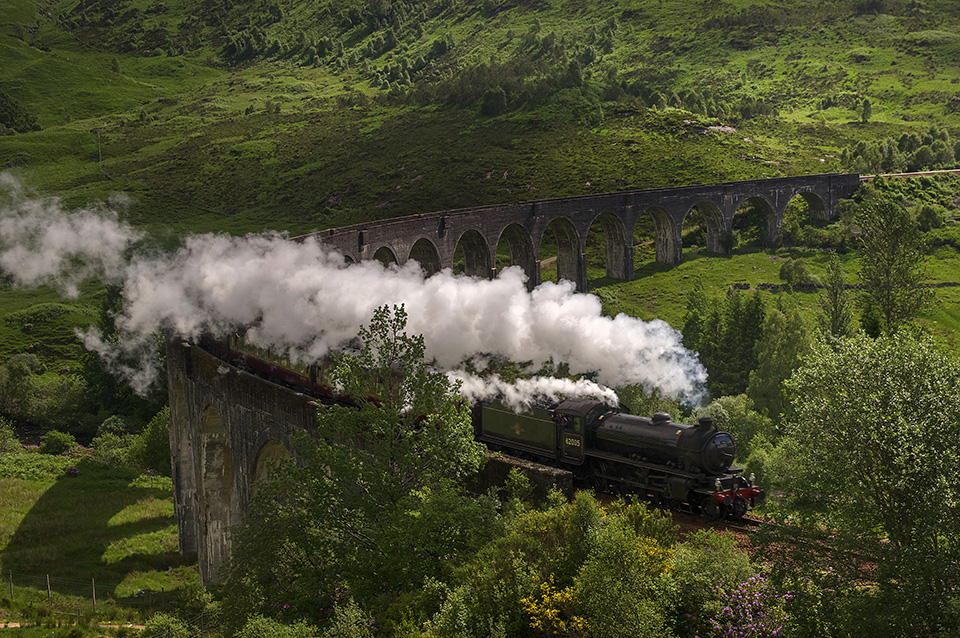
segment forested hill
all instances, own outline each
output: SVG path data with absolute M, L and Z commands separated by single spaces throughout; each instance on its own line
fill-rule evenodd
M 917 0 L 688 2 L 681 0 L 603 2 L 586 0 L 524 2 L 505 0 L 350 1 L 110 0 L 6 1 L 0 26 L 0 134 L 0 170 L 13 170 L 30 188 L 81 203 L 121 190 L 132 195 L 131 219 L 157 227 L 240 232 L 268 227 L 300 232 L 367 219 L 471 205 L 593 192 L 827 171 L 954 166 L 957 153 L 951 133 L 960 121 L 960 20 L 953 3 Z

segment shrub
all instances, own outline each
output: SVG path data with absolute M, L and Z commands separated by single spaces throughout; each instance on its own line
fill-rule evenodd
M 790 593 L 780 594 L 762 575 L 756 575 L 739 584 L 735 589 L 725 593 L 726 605 L 715 615 L 705 620 L 706 630 L 702 635 L 719 638 L 730 636 L 746 638 L 774 636 L 782 636 L 787 619 L 785 605 L 792 597 Z
M 21 452 L 23 448 L 13 429 L 12 422 L 0 416 L 0 454 Z
M 366 616 L 355 602 L 351 599 L 344 605 L 337 607 L 331 626 L 322 633 L 323 638 L 362 638 L 369 637 L 374 635 L 371 621 Z M 305 637 L 313 634 L 300 633 L 291 634 L 291 638 Z
M 62 455 L 77 446 L 76 440 L 72 434 L 59 431 L 53 430 L 43 436 L 40 448 L 40 452 L 44 454 L 55 455 Z
M 137 469 L 153 470 L 168 477 L 171 472 L 169 436 L 169 408 L 165 407 L 154 416 L 140 434 L 133 438 L 130 447 L 129 462 Z
M 140 634 L 140 638 L 191 638 L 194 634 L 185 622 L 176 617 L 165 613 L 157 613 L 145 623 L 145 627 Z
M 307 625 L 302 621 L 292 624 L 284 624 L 279 621 L 259 615 L 255 615 L 249 619 L 241 631 L 235 634 L 236 638 L 314 638 L 319 635 L 317 629 Z M 357 631 L 352 633 L 344 633 L 343 636 L 363 636 L 362 632 Z
M 820 284 L 818 279 L 811 274 L 804 259 L 797 259 L 795 260 L 791 258 L 786 260 L 782 265 L 779 273 L 780 279 L 790 286 L 808 286 Z
M 105 434 L 109 434 L 121 437 L 129 432 L 128 427 L 122 416 L 113 415 L 104 420 L 97 429 L 97 433 L 98 437 Z
M 927 203 L 922 205 L 917 212 L 917 221 L 920 229 L 925 232 L 942 227 L 946 223 L 947 213 L 946 209 L 941 205 Z
M 132 437 L 126 436 L 121 436 L 111 433 L 105 433 L 93 439 L 92 446 L 94 448 L 93 457 L 98 461 L 110 467 L 127 467 L 129 463 L 130 453 L 129 449 L 131 444 Z
M 724 596 L 723 592 L 730 591 L 756 573 L 746 554 L 740 552 L 732 535 L 705 529 L 691 534 L 685 541 L 674 548 L 674 584 L 677 589 L 677 599 L 680 603 L 679 611 L 681 615 L 690 613 L 690 618 L 702 619 L 718 613 L 723 608 Z

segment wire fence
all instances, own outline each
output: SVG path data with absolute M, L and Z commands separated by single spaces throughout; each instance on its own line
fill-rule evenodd
M 3 590 L 0 599 L 8 598 L 10 611 L 19 611 L 28 616 L 54 616 L 67 623 L 74 619 L 77 624 L 90 619 L 116 618 L 120 614 L 133 612 L 143 620 L 158 612 L 174 613 L 178 595 L 171 592 L 144 589 L 126 596 L 117 597 L 115 593 L 120 587 L 120 583 L 98 580 L 94 577 L 82 580 L 52 576 L 23 573 L 8 570 L 3 572 Z M 217 629 L 220 623 L 219 612 L 203 611 L 194 617 L 181 620 L 190 628 L 192 635 L 201 636 Z M 42 608 L 41 614 L 36 613 L 38 608 Z
M 45 575 L 30 574 L 8 570 L 3 575 L 5 594 L 12 608 L 16 608 L 46 602 L 49 607 L 75 607 L 79 613 L 94 614 L 108 606 L 127 609 L 148 610 L 170 610 L 176 598 L 167 592 L 146 589 L 121 597 L 115 596 L 120 584 L 93 578 L 81 580 Z

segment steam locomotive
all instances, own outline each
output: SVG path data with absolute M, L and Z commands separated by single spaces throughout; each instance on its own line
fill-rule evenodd
M 474 435 L 491 448 L 570 470 L 578 481 L 589 483 L 597 491 L 621 490 L 645 496 L 668 509 L 683 505 L 711 520 L 740 517 L 765 498 L 764 492 L 754 485 L 753 475 L 745 479 L 740 468 L 732 467 L 736 444 L 730 434 L 717 430 L 712 419 L 702 417 L 695 426 L 672 422 L 669 414 L 657 413 L 651 418 L 625 414 L 599 401 L 588 399 L 568 399 L 549 409 L 536 409 L 520 414 L 498 403 L 485 403 L 474 409 Z
M 764 499 L 765 493 L 754 485 L 753 477 L 744 478 L 740 468 L 731 467 L 735 452 L 735 443 L 730 435 L 715 428 L 711 419 L 703 418 L 695 425 L 673 423 L 669 414 L 658 413 L 649 418 L 625 414 L 599 401 L 588 399 L 568 399 L 551 408 L 518 413 L 498 403 L 484 403 L 474 407 L 474 436 L 492 449 L 570 470 L 578 481 L 589 484 L 598 491 L 619 490 L 645 496 L 667 508 L 685 506 L 711 520 L 742 517 L 748 509 Z M 351 398 L 336 395 L 326 381 L 324 366 L 292 364 L 283 357 L 249 345 L 239 333 L 222 340 L 206 335 L 199 340 L 200 345 L 220 358 L 270 380 L 328 401 L 350 402 Z

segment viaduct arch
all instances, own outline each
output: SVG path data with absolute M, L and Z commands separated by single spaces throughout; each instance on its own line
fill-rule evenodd
M 761 209 L 766 219 L 766 240 L 772 242 L 778 236 L 788 202 L 799 196 L 806 202 L 812 218 L 823 220 L 833 219 L 838 201 L 851 196 L 861 182 L 858 174 L 823 174 L 694 186 L 630 191 L 436 212 L 361 224 L 322 231 L 298 238 L 314 237 L 339 249 L 350 262 L 372 259 L 402 265 L 411 260 L 419 262 L 428 275 L 452 266 L 459 247 L 468 276 L 495 278 L 498 246 L 507 246 L 510 264 L 523 268 L 531 288 L 540 283 L 540 249 L 549 228 L 558 242 L 558 277 L 574 281 L 579 291 L 587 291 L 585 252 L 589 227 L 598 223 L 604 232 L 607 277 L 629 281 L 634 273 L 634 232 L 642 216 L 652 217 L 656 260 L 663 263 L 678 263 L 682 256 L 682 223 L 694 209 L 701 214 L 705 224 L 707 250 L 723 253 L 738 210 L 747 202 Z
M 507 247 L 511 264 L 523 267 L 532 286 L 540 281 L 540 248 L 549 230 L 558 242 L 558 275 L 586 289 L 585 250 L 589 229 L 596 224 L 603 232 L 606 249 L 607 276 L 629 280 L 634 270 L 632 240 L 637 223 L 645 214 L 653 220 L 657 261 L 674 264 L 680 260 L 683 219 L 696 208 L 707 229 L 707 249 L 721 253 L 738 208 L 746 201 L 755 201 L 766 214 L 769 237 L 776 237 L 788 202 L 798 195 L 806 199 L 811 216 L 821 220 L 833 218 L 838 200 L 851 196 L 859 184 L 859 175 L 830 174 L 714 185 L 625 192 L 440 212 L 334 229 L 309 235 L 338 248 L 349 262 L 371 259 L 400 264 L 414 258 L 429 273 L 451 267 L 458 245 L 462 252 L 466 274 L 479 277 L 496 277 L 496 250 L 501 244 Z M 317 403 L 307 394 L 255 375 L 228 362 L 213 346 L 166 340 L 170 420 L 171 463 L 180 553 L 197 553 L 201 584 L 218 583 L 231 547 L 230 526 L 242 520 L 248 508 L 255 478 L 269 471 L 270 462 L 290 457 L 292 433 L 310 430 L 316 421 Z

